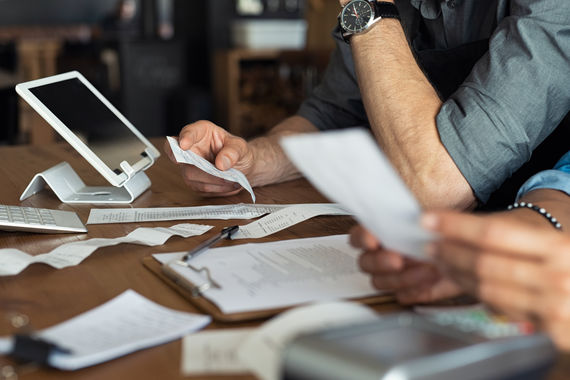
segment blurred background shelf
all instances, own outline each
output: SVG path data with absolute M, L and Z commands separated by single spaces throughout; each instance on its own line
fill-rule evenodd
M 72 70 L 80 71 L 148 137 L 174 135 L 186 124 L 201 119 L 212 120 L 236 134 L 246 137 L 255 136 L 296 111 L 303 98 L 307 96 L 319 80 L 333 47 L 330 33 L 335 24 L 339 6 L 337 2 L 320 0 L 4 0 L 0 2 L 0 144 L 41 144 L 59 139 L 49 126 L 28 106 L 19 100 L 14 90 L 14 84 Z M 284 23 L 288 24 L 291 35 L 266 32 L 262 39 L 256 38 L 260 25 L 275 27 Z M 253 25 L 254 29 L 243 29 L 243 25 Z

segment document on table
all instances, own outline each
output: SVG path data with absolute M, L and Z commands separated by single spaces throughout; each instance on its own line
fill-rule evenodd
M 190 150 L 185 151 L 180 148 L 177 140 L 171 137 L 166 137 L 169 143 L 175 158 L 176 158 L 177 162 L 187 164 L 193 165 L 205 172 L 213 176 L 218 177 L 231 182 L 236 182 L 249 192 L 255 204 L 255 195 L 251 186 L 245 175 L 240 171 L 233 168 L 225 171 L 222 171 L 215 167 L 215 165 Z
M 225 220 L 232 219 L 252 219 L 257 218 L 266 214 L 270 214 L 285 208 L 296 206 L 311 208 L 322 208 L 323 212 L 330 209 L 331 214 L 326 215 L 344 215 L 348 213 L 338 205 L 329 203 L 317 204 L 241 204 L 223 205 L 197 206 L 193 207 L 149 208 L 123 208 L 101 209 L 91 209 L 87 224 L 104 224 L 123 223 L 178 220 L 209 219 Z
M 210 249 L 204 254 L 192 259 L 191 264 L 196 268 L 208 267 L 211 277 L 222 287 L 208 289 L 203 296 L 215 304 L 224 313 L 233 313 L 272 309 L 312 302 L 336 299 L 359 298 L 379 294 L 372 286 L 369 277 L 360 271 L 357 265 L 357 257 L 361 252 L 350 246 L 347 234 L 322 237 L 251 244 Z M 181 266 L 171 261 L 183 257 L 182 253 L 154 254 L 155 259 L 164 264 L 168 263 L 177 274 L 196 285 L 204 284 L 208 280 L 200 274 L 186 267 Z
M 281 144 L 289 158 L 314 186 L 331 200 L 337 202 L 353 214 L 358 221 L 379 238 L 385 247 L 421 259 L 427 259 L 423 252 L 424 243 L 433 239 L 432 235 L 420 227 L 419 220 L 421 212 L 419 204 L 379 148 L 368 132 L 362 129 L 355 128 L 350 130 L 291 136 L 282 139 Z
M 188 313 L 169 309 L 150 301 L 133 291 L 129 290 L 102 305 L 55 326 L 37 332 L 34 336 L 46 340 L 70 351 L 70 353 L 56 352 L 50 354 L 48 361 L 50 365 L 63 370 L 75 370 L 110 360 L 135 351 L 165 343 L 176 339 L 206 326 L 212 319 L 208 316 Z M 10 348 L 2 353 L 6 354 L 11 352 L 11 338 L 1 338 L 0 348 Z
M 112 246 L 124 243 L 152 246 L 163 245 L 171 236 L 180 236 L 186 238 L 201 235 L 210 230 L 213 226 L 190 224 L 180 224 L 167 228 L 158 227 L 156 228 L 138 228 L 126 236 L 115 238 L 96 238 L 83 241 L 78 241 L 61 245 L 50 252 L 33 256 L 17 249 L 0 249 L 0 276 L 15 275 L 22 271 L 31 264 L 36 263 L 43 263 L 59 269 L 77 265 L 99 248 Z

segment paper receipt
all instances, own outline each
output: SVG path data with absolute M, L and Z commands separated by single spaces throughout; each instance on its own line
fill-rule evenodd
M 213 176 L 229 181 L 238 183 L 249 192 L 255 204 L 255 195 L 251 186 L 245 175 L 240 171 L 234 168 L 224 171 L 219 170 L 209 161 L 189 150 L 185 151 L 180 148 L 177 140 L 169 136 L 167 138 L 177 162 L 193 165 L 205 172 Z

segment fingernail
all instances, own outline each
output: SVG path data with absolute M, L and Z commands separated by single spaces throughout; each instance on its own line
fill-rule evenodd
M 424 214 L 421 218 L 420 222 L 423 227 L 429 230 L 436 230 L 439 224 L 439 218 L 437 215 L 428 213 L 429 214 Z
M 223 157 L 222 158 L 222 170 L 228 170 L 231 166 L 231 162 L 229 158 L 225 156 Z

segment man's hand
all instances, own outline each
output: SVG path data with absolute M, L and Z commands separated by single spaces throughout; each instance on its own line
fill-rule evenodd
M 274 127 L 266 134 L 247 142 L 242 138 L 232 135 L 222 128 L 208 121 L 198 121 L 183 128 L 178 139 L 181 149 L 190 150 L 213 163 L 218 169 L 223 170 L 234 168 L 245 174 L 252 187 L 263 186 L 299 178 L 300 174 L 296 168 L 288 159 L 279 145 L 279 140 L 283 137 L 303 133 L 313 133 L 319 130 L 306 119 L 300 116 L 293 116 L 284 120 Z M 183 178 L 188 186 L 198 192 L 208 196 L 221 196 L 232 195 L 241 191 L 241 185 L 209 175 L 192 165 L 181 164 Z M 165 150 L 170 159 L 176 163 L 168 143 L 165 143 Z
M 219 169 L 224 171 L 233 168 L 242 171 L 247 177 L 252 169 L 254 158 L 252 150 L 244 139 L 232 135 L 222 128 L 208 121 L 200 121 L 183 127 L 178 138 L 179 146 L 184 150 L 190 150 L 213 163 Z M 239 184 L 221 179 L 210 175 L 192 165 L 180 164 L 185 183 L 194 191 L 211 196 L 225 196 L 238 193 L 242 189 Z M 165 146 L 166 153 L 173 162 L 177 163 L 173 156 L 168 143 L 166 141 Z
M 483 301 L 514 317 L 523 317 L 537 319 L 561 349 L 570 350 L 570 254 L 570 237 L 554 229 L 546 223 L 544 227 L 520 221 L 513 212 L 492 214 L 485 216 L 480 216 L 450 212 L 427 214 L 423 220 L 425 226 L 441 236 L 441 240 L 430 247 L 445 272 L 466 290 L 477 296 Z
M 434 265 L 413 260 L 406 258 L 395 252 L 384 249 L 379 241 L 363 227 L 359 226 L 352 229 L 350 236 L 351 245 L 364 250 L 359 260 L 359 264 L 362 270 L 372 275 L 372 283 L 377 289 L 393 291 L 398 301 L 403 304 L 422 303 L 428 303 L 456 296 L 461 293 L 460 288 L 452 281 L 445 277 L 441 273 Z

